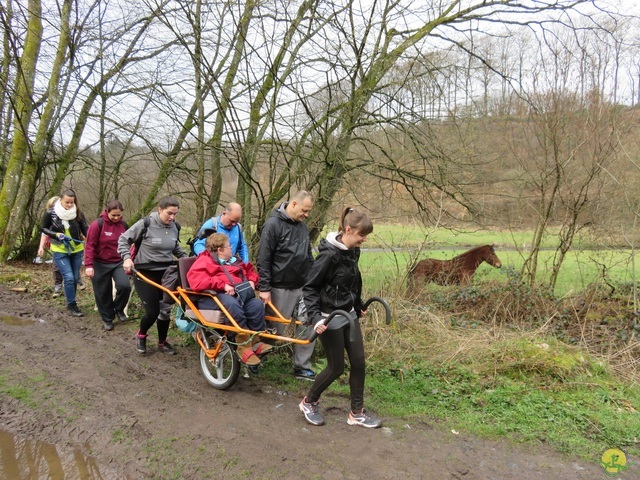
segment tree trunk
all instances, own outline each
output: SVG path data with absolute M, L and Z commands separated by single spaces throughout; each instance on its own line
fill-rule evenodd
M 14 131 L 14 137 L 0 196 L 0 262 L 4 262 L 10 254 L 16 239 L 8 232 L 7 227 L 12 214 L 18 213 L 26 207 L 26 201 L 22 200 L 25 205 L 16 205 L 16 201 L 29 152 L 28 132 L 34 105 L 32 100 L 36 69 L 38 60 L 43 29 L 41 19 L 41 4 L 39 0 L 28 0 L 29 19 L 24 48 L 16 78 L 16 93 L 14 99 L 15 110 Z M 28 160 L 33 163 L 32 155 Z M 18 212 L 13 209 L 18 206 Z M 28 174 L 32 174 L 30 168 Z
M 0 189 L 3 185 L 6 166 L 9 134 L 12 116 L 11 109 L 6 107 L 9 105 L 9 91 L 8 86 L 10 81 L 11 63 L 11 28 L 7 28 L 12 24 L 13 17 L 12 0 L 6 0 L 6 9 L 4 21 L 5 27 L 3 34 L 3 52 L 2 63 L 0 67 Z

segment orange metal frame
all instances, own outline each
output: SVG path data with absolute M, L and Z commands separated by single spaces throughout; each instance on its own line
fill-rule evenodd
M 257 331 L 245 329 L 239 326 L 235 320 L 219 300 L 215 293 L 189 290 L 179 287 L 174 291 L 168 289 L 162 285 L 155 282 L 149 279 L 136 270 L 136 275 L 146 282 L 165 292 L 179 304 L 184 304 L 195 313 L 197 320 L 203 326 L 227 332 L 251 334 L 252 336 L 257 335 L 261 338 L 288 342 L 296 344 L 309 344 L 309 340 L 300 339 L 288 336 L 284 336 L 268 333 L 264 331 Z M 208 296 L 212 298 L 229 323 L 214 323 L 205 319 L 190 297 L 193 295 Z M 269 321 L 287 324 L 291 323 L 292 319 L 285 319 L 282 315 L 272 303 L 268 302 L 269 308 L 273 311 L 275 315 L 265 315 L 265 319 Z M 218 353 L 222 345 L 222 341 L 218 343 L 217 348 L 213 349 L 207 349 L 199 335 L 196 338 L 199 344 L 207 354 L 207 356 L 213 359 Z M 295 325 L 302 325 L 301 321 L 295 320 Z

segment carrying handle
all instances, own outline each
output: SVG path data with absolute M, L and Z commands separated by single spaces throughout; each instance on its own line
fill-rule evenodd
M 351 337 L 354 331 L 355 321 L 346 311 L 342 310 L 335 310 L 327 317 L 325 322 L 325 326 L 329 324 L 334 317 L 339 315 L 343 316 L 348 319 L 350 327 L 350 341 L 354 341 Z M 319 335 L 316 331 L 314 327 L 309 337 L 309 343 L 313 342 Z
M 363 310 L 367 309 L 371 303 L 376 302 L 381 303 L 385 310 L 385 321 L 386 325 L 391 325 L 391 310 L 389 305 L 386 300 L 380 297 L 375 296 L 370 298 L 365 302 L 363 306 Z
M 345 310 L 335 310 L 326 318 L 325 325 L 328 325 L 331 320 L 337 315 L 341 315 L 348 319 L 350 328 L 350 341 L 353 342 L 355 333 L 355 321 Z M 385 323 L 390 326 L 391 322 L 391 312 L 389 304 L 383 298 L 374 296 L 368 299 L 363 305 L 363 310 L 367 309 L 371 303 L 376 302 L 381 303 L 385 310 Z M 316 339 L 319 336 L 314 327 L 309 337 L 309 341 L 310 343 Z

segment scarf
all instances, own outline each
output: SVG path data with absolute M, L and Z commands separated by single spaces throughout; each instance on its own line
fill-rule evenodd
M 69 229 L 69 221 L 75 219 L 77 215 L 77 209 L 75 204 L 68 210 L 64 208 L 61 204 L 59 200 L 54 204 L 54 211 L 57 216 L 62 220 L 63 225 L 65 229 Z

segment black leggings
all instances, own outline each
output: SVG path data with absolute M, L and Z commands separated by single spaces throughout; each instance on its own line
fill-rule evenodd
M 146 335 L 149 330 L 157 320 L 158 342 L 162 343 L 166 340 L 170 324 L 170 320 L 159 320 L 158 316 L 160 312 L 160 303 L 163 297 L 163 292 L 158 288 L 142 280 L 138 276 L 134 276 L 134 283 L 135 289 L 142 303 L 144 310 L 144 314 L 140 322 L 139 334 Z M 160 285 L 165 270 L 139 270 L 143 275 L 150 280 Z
M 312 402 L 318 401 L 323 391 L 330 386 L 332 382 L 343 374 L 345 366 L 344 350 L 346 350 L 350 365 L 350 375 L 349 379 L 351 402 L 351 410 L 358 413 L 363 407 L 363 399 L 365 379 L 365 359 L 363 339 L 359 321 L 355 320 L 355 339 L 353 343 L 349 342 L 350 330 L 349 324 L 337 330 L 327 330 L 319 336 L 327 358 L 327 367 L 321 372 L 317 376 L 307 395 L 307 401 Z

